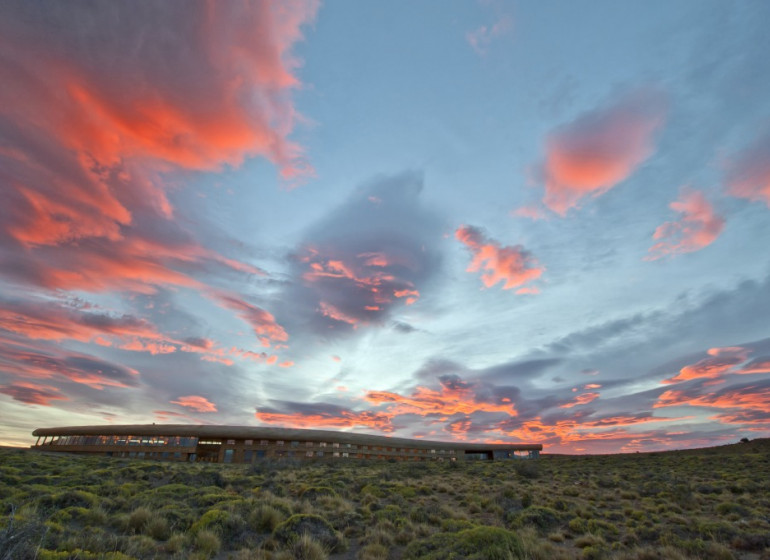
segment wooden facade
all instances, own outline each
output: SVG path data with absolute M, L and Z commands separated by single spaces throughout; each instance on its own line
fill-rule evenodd
M 228 463 L 253 463 L 265 460 L 374 460 L 423 461 L 491 460 L 529 458 L 537 458 L 543 446 L 539 444 L 493 444 L 431 441 L 319 430 L 235 426 L 153 425 L 82 426 L 36 429 L 32 434 L 38 438 L 32 449 L 72 453 L 98 454 L 104 456 L 151 459 L 171 461 Z

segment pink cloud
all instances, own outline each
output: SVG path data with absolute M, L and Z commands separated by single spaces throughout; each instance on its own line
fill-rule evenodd
M 189 395 L 191 396 L 182 396 L 175 400 L 169 402 L 172 404 L 176 404 L 183 407 L 189 408 L 201 413 L 210 412 L 217 412 L 217 408 L 215 404 L 211 402 L 205 397 L 201 396 Z
M 587 404 L 599 398 L 600 394 L 596 392 L 588 392 L 577 396 L 569 402 L 564 404 L 559 407 L 562 408 L 570 408 L 581 405 Z
M 543 201 L 548 208 L 562 216 L 571 208 L 578 206 L 582 198 L 589 196 L 599 196 L 626 179 L 646 160 L 654 153 L 655 134 L 663 125 L 666 111 L 664 98 L 661 93 L 648 89 L 641 89 L 622 95 L 608 106 L 598 108 L 582 115 L 575 120 L 553 131 L 546 139 L 546 159 L 542 167 L 545 183 L 545 195 Z
M 538 279 L 545 270 L 522 246 L 501 246 L 497 241 L 486 238 L 480 229 L 471 226 L 460 226 L 455 233 L 455 237 L 471 251 L 473 258 L 467 272 L 476 272 L 483 269 L 481 280 L 487 288 L 503 281 L 503 290 L 522 287 L 516 293 L 537 293 L 533 287 L 523 285 Z
M 214 292 L 214 297 L 225 307 L 235 311 L 239 316 L 251 326 L 262 345 L 269 348 L 273 342 L 284 342 L 288 340 L 288 335 L 281 325 L 277 323 L 273 315 L 257 306 L 245 301 L 238 296 L 222 292 Z
M 58 388 L 47 385 L 43 385 L 27 382 L 17 382 L 4 386 L 0 386 L 0 392 L 12 397 L 13 399 L 26 404 L 46 406 L 51 406 L 51 401 L 56 400 L 69 400 L 60 394 Z
M 466 33 L 466 39 L 470 46 L 480 55 L 484 55 L 493 41 L 507 33 L 512 27 L 512 20 L 509 16 L 505 15 L 499 18 L 495 23 L 490 26 L 486 25 L 482 25 L 472 31 Z
M 656 228 L 653 237 L 657 242 L 649 250 L 648 260 L 654 260 L 664 256 L 698 251 L 714 242 L 723 230 L 725 220 L 720 216 L 716 214 L 712 206 L 706 199 L 702 192 L 693 190 L 683 189 L 678 199 L 670 204 L 671 209 L 681 214 L 678 220 L 664 223 Z
M 736 197 L 745 198 L 749 200 L 763 202 L 770 208 L 770 132 L 758 137 L 742 152 L 737 155 L 734 160 L 729 163 L 726 170 L 725 179 L 728 193 Z

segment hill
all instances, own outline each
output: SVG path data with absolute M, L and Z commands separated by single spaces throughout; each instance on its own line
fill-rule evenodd
M 603 558 L 623 560 L 721 558 L 770 559 L 770 439 L 712 448 L 655 453 L 590 456 L 546 456 L 536 461 L 405 464 L 377 463 L 269 463 L 252 466 L 165 463 L 49 454 L 9 448 L 0 449 L 0 560 L 99 559 L 115 560 L 163 558 L 194 559 L 364 559 L 409 558 L 540 559 Z

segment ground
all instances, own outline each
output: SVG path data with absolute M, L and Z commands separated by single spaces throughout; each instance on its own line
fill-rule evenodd
M 590 558 L 627 559 L 770 559 L 770 440 L 765 439 L 700 450 L 595 456 L 542 456 L 540 460 L 458 463 L 268 463 L 252 466 L 168 463 L 66 455 L 0 448 L 0 560 L 95 559 L 115 560 L 163 558 L 194 559 L 372 559 L 403 558 L 548 559 Z

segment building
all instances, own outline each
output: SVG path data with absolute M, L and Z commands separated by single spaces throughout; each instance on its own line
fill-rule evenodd
M 442 442 L 329 431 L 264 427 L 200 425 L 153 425 L 138 425 L 80 426 L 36 429 L 33 433 L 38 439 L 32 448 L 38 450 L 174 461 L 227 463 L 252 463 L 267 459 L 336 460 L 355 459 L 413 461 L 440 460 L 484 460 L 537 458 L 543 446 L 539 444 L 498 444 Z

